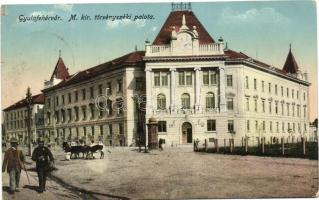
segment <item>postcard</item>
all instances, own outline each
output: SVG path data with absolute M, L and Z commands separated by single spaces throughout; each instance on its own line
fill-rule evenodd
M 58 4 L 29 4 L 1 5 L 1 40 L 2 172 L 2 199 L 162 199 L 267 198 L 298 198 L 316 197 L 318 193 L 318 102 L 316 1 L 251 1 L 229 2 L 173 2 Z

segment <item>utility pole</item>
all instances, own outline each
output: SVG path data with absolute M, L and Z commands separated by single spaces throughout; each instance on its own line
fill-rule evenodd
M 26 98 L 27 106 L 27 110 L 28 116 L 27 116 L 28 136 L 28 154 L 30 157 L 32 153 L 32 149 L 31 134 L 31 109 L 32 99 L 32 95 L 30 91 L 30 87 L 27 88 Z

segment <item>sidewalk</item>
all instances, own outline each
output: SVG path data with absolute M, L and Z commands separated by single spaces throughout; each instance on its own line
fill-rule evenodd
M 30 185 L 28 181 L 26 174 L 24 170 L 21 171 L 20 182 L 20 192 L 15 192 L 15 194 L 11 195 L 8 193 L 9 187 L 9 176 L 7 172 L 2 173 L 2 188 L 3 190 L 2 199 L 7 200 L 11 199 L 24 200 L 41 200 L 46 199 L 44 200 L 67 199 L 81 199 L 80 194 L 77 194 L 67 189 L 53 181 L 48 178 L 46 184 L 46 191 L 42 193 L 37 193 L 38 185 L 38 181 L 37 174 L 34 170 L 35 164 L 31 162 L 30 157 L 26 156 L 26 160 L 27 162 L 26 167 L 29 175 Z

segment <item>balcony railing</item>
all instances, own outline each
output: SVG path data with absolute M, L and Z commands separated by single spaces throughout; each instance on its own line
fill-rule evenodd
M 172 56 L 190 56 L 211 55 L 220 55 L 224 54 L 224 47 L 223 43 L 212 43 L 210 44 L 200 44 L 197 48 L 193 47 L 192 49 L 185 49 L 173 48 L 170 44 L 168 45 L 146 45 L 146 57 L 151 57 Z

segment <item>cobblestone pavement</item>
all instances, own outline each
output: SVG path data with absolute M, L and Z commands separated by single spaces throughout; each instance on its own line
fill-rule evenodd
M 168 148 L 163 151 L 152 151 L 148 153 L 138 153 L 135 148 L 108 148 L 105 152 L 105 158 L 89 160 L 77 159 L 65 162 L 64 153 L 60 150 L 53 151 L 56 158 L 56 165 L 58 170 L 54 171 L 49 182 L 49 192 L 44 193 L 41 199 L 140 199 L 170 199 L 201 198 L 245 198 L 276 197 L 314 197 L 318 189 L 318 163 L 314 160 L 286 158 L 278 158 L 247 156 L 194 153 L 190 146 L 178 148 Z M 22 188 L 21 194 L 27 193 L 31 197 L 40 196 L 31 188 Z M 25 179 L 21 186 L 27 183 Z M 36 181 L 30 185 L 37 185 Z M 4 198 L 8 196 L 4 191 Z M 19 195 L 12 198 L 19 199 Z M 9 185 L 6 181 L 3 186 Z M 30 199 L 23 195 L 24 199 Z

